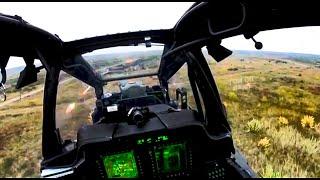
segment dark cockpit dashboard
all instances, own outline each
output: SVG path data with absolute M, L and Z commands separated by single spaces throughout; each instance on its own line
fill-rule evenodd
M 114 178 L 173 179 L 181 177 L 198 177 L 207 179 L 218 178 L 231 178 L 253 176 L 244 168 L 239 166 L 235 161 L 234 155 L 235 151 L 232 140 L 231 133 L 227 130 L 218 134 L 210 134 L 197 111 L 190 108 L 175 108 L 174 103 L 169 103 L 166 99 L 166 93 L 158 86 L 147 87 L 139 83 L 132 83 L 130 84 L 122 82 L 120 86 L 121 93 L 113 93 L 107 94 L 102 98 L 97 100 L 97 106 L 93 115 L 93 120 L 94 124 L 82 126 L 78 131 L 76 144 L 71 142 L 64 147 L 70 148 L 54 159 L 46 162 L 48 166 L 53 167 L 59 164 L 60 168 L 69 168 L 67 172 L 63 177 L 104 179 L 109 178 Z M 182 93 L 183 97 L 187 95 Z M 62 167 L 61 164 L 66 164 Z
M 224 178 L 241 177 L 238 173 L 246 174 L 246 171 L 235 163 L 231 155 L 234 151 L 231 136 L 227 133 L 216 136 L 210 135 L 201 122 L 197 121 L 197 116 L 194 112 L 190 110 L 170 111 L 171 107 L 165 104 L 149 105 L 150 112 L 155 112 L 156 116 L 150 118 L 143 127 L 137 127 L 136 125 L 125 122 L 119 123 L 106 123 L 84 126 L 78 131 L 77 138 L 77 153 L 73 154 L 76 160 L 73 165 L 72 171 L 73 173 L 64 177 L 82 177 L 99 179 L 114 178 L 137 178 L 174 179 L 180 177 L 200 177 L 208 179 L 215 178 Z

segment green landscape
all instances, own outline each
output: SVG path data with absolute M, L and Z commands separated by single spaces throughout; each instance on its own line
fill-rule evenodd
M 264 177 L 320 177 L 320 108 L 320 69 L 312 65 L 285 59 L 244 58 L 231 57 L 219 63 L 209 63 L 213 73 L 223 102 L 227 110 L 229 123 L 231 124 L 233 137 L 236 145 L 243 153 L 254 170 Z
M 288 56 L 280 56 L 276 54 L 272 57 L 257 55 L 250 55 L 243 53 L 233 53 L 235 54 L 218 63 L 208 58 L 208 62 L 218 87 L 222 101 L 226 108 L 229 122 L 232 128 L 233 138 L 237 147 L 244 155 L 249 163 L 258 174 L 264 177 L 320 177 L 320 70 L 317 66 L 316 59 L 313 55 L 312 61 L 301 60 Z M 0 105 L 0 177 L 38 177 L 40 173 L 42 121 L 42 105 L 43 91 L 36 93 L 5 105 Z M 88 89 L 86 85 L 75 79 L 67 76 L 70 80 L 66 83 L 59 85 L 57 105 L 57 125 L 60 129 L 63 138 L 69 138 L 74 139 L 77 129 L 84 124 L 90 124 L 90 115 L 94 102 L 94 94 L 92 88 Z M 22 89 L 22 94 L 41 89 L 43 85 L 44 74 L 39 74 L 40 81 L 33 85 Z M 186 68 L 176 74 L 174 88 L 179 86 L 179 83 L 183 83 L 187 86 Z M 11 87 L 7 92 L 8 100 L 19 97 L 20 92 Z M 147 78 L 143 83 L 147 84 L 155 80 Z M 117 88 L 116 83 L 111 83 L 110 88 Z M 189 99 L 192 106 L 192 95 L 189 91 Z M 8 82 L 15 83 L 17 76 Z M 293 56 L 306 58 L 307 56 Z

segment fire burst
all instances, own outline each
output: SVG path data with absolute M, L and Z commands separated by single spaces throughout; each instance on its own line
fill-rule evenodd
M 83 96 L 86 95 L 89 90 L 90 90 L 91 86 L 88 86 L 82 93 L 81 95 Z
M 134 60 L 130 58 L 129 58 L 124 62 L 127 64 L 131 64 Z
M 65 112 L 67 114 L 69 114 L 73 112 L 75 108 L 75 103 L 70 103 L 67 108 Z

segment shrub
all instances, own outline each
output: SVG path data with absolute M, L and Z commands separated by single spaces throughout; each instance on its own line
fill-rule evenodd
M 287 126 L 283 127 L 278 128 L 280 129 L 272 128 L 268 129 L 267 128 L 266 133 L 272 138 L 273 144 L 277 144 L 278 148 L 285 150 L 291 149 L 291 152 L 289 150 L 288 153 L 291 153 L 295 150 L 299 150 L 299 153 L 294 153 L 295 156 L 299 155 L 300 156 L 304 156 L 303 160 L 319 153 L 320 151 L 320 143 L 319 139 L 315 138 L 306 138 L 295 128 L 290 126 Z M 303 155 L 304 151 L 308 155 L 306 156 Z
M 267 102 L 268 100 L 266 96 L 263 96 L 261 99 L 262 102 Z
M 287 125 L 288 124 L 288 120 L 284 117 L 280 116 L 278 119 L 278 123 L 281 125 Z
M 228 93 L 228 95 L 229 99 L 234 101 L 238 100 L 238 97 L 236 93 L 232 91 Z
M 258 147 L 266 148 L 270 146 L 270 139 L 266 137 L 264 137 L 264 138 L 259 140 L 258 145 Z
M 310 128 L 314 128 L 314 117 L 312 116 L 306 115 L 301 119 L 301 123 L 302 127 L 306 127 L 309 126 Z
M 269 164 L 268 163 L 266 167 L 263 171 L 262 177 L 263 176 L 265 178 L 277 178 L 282 177 L 281 173 L 279 172 L 275 172 L 271 165 Z
M 249 121 L 247 124 L 247 132 L 257 133 L 260 132 L 263 127 L 263 123 L 258 120 L 253 118 L 253 120 Z

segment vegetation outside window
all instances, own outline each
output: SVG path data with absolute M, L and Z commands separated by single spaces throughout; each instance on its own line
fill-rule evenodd
M 279 37 L 276 44 L 269 43 L 267 39 L 265 41 L 261 40 L 266 48 L 271 47 L 280 52 L 269 51 L 247 50 L 239 50 L 234 47 L 232 55 L 220 62 L 215 62 L 208 54 L 203 47 L 203 53 L 207 60 L 209 66 L 215 79 L 222 101 L 226 108 L 229 120 L 232 126 L 232 132 L 237 146 L 243 152 L 254 169 L 264 177 L 303 177 L 310 176 L 319 177 L 320 151 L 320 113 L 319 115 L 320 99 L 319 93 L 320 87 L 320 56 L 315 53 L 303 53 L 302 50 L 310 50 L 313 43 L 311 38 L 309 42 L 303 42 L 295 41 L 295 37 L 299 36 L 298 32 L 299 28 L 278 30 L 262 32 L 257 35 Z M 225 40 L 225 47 L 229 48 L 227 42 L 231 45 L 234 39 L 241 38 L 246 41 L 243 37 L 234 37 Z M 308 28 L 305 28 L 303 32 L 308 32 Z M 244 47 L 245 41 L 239 48 Z M 289 48 L 294 49 L 288 53 Z M 278 49 L 284 49 L 282 53 Z

